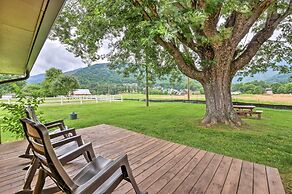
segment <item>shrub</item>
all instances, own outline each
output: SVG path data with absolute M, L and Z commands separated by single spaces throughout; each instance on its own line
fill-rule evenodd
M 11 132 L 17 136 L 18 137 L 24 137 L 24 132 L 22 126 L 20 122 L 20 119 L 25 117 L 25 107 L 28 105 L 33 106 L 37 112 L 38 105 L 43 102 L 43 99 L 41 99 L 37 96 L 36 95 L 29 97 L 25 96 L 21 88 L 16 85 L 13 85 L 16 95 L 16 102 L 13 104 L 1 103 L 0 106 L 1 107 L 8 112 L 2 119 L 0 124 L 1 130 L 6 130 Z
M 253 90 L 252 94 L 263 94 L 264 93 L 264 89 L 260 86 L 255 86 Z
M 164 92 L 158 89 L 151 89 L 150 93 L 153 95 L 162 95 L 166 93 L 162 93 Z
M 286 91 L 286 93 L 291 94 L 292 94 L 292 82 L 288 83 L 287 83 L 285 87 Z
M 286 93 L 286 89 L 285 85 L 281 85 L 277 90 L 277 93 L 280 94 L 285 94 Z

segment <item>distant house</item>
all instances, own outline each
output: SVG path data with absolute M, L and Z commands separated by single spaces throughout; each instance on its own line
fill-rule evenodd
M 266 88 L 265 91 L 265 93 L 269 95 L 273 95 L 273 93 L 272 88 Z
M 230 95 L 240 95 L 242 93 L 239 91 L 235 91 L 230 93 L 232 94 Z
M 77 89 L 73 91 L 72 94 L 74 96 L 81 96 L 92 95 L 90 91 L 88 90 L 90 89 Z
M 2 95 L 2 99 L 6 100 L 11 99 L 15 97 L 15 94 L 13 93 L 9 94 L 6 94 Z

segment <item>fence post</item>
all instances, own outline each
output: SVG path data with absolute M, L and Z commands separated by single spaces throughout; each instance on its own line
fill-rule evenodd
M 61 105 L 63 105 L 63 96 L 61 96 Z
M 122 94 L 120 100 L 121 98 L 121 102 L 123 102 L 123 97 Z

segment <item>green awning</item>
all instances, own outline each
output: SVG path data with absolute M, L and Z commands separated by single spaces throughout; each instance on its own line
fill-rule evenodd
M 0 74 L 5 74 L 25 76 L 30 72 L 42 47 L 57 16 L 64 3 L 65 0 L 1 0 L 0 3 Z

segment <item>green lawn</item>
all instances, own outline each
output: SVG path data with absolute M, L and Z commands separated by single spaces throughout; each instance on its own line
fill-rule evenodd
M 251 119 L 244 119 L 246 124 L 243 127 L 235 129 L 221 125 L 211 128 L 206 128 L 199 123 L 204 113 L 204 105 L 181 103 L 151 103 L 148 109 L 143 102 L 126 102 L 104 103 L 77 105 L 51 106 L 44 106 L 40 108 L 44 113 L 44 117 L 48 120 L 65 119 L 68 126 L 73 127 L 80 128 L 97 125 L 103 123 L 117 126 L 171 141 L 234 157 L 275 167 L 279 169 L 284 180 L 285 186 L 288 191 L 292 192 L 292 111 L 264 109 L 263 120 Z M 68 120 L 69 114 L 74 111 L 78 113 L 78 120 Z

